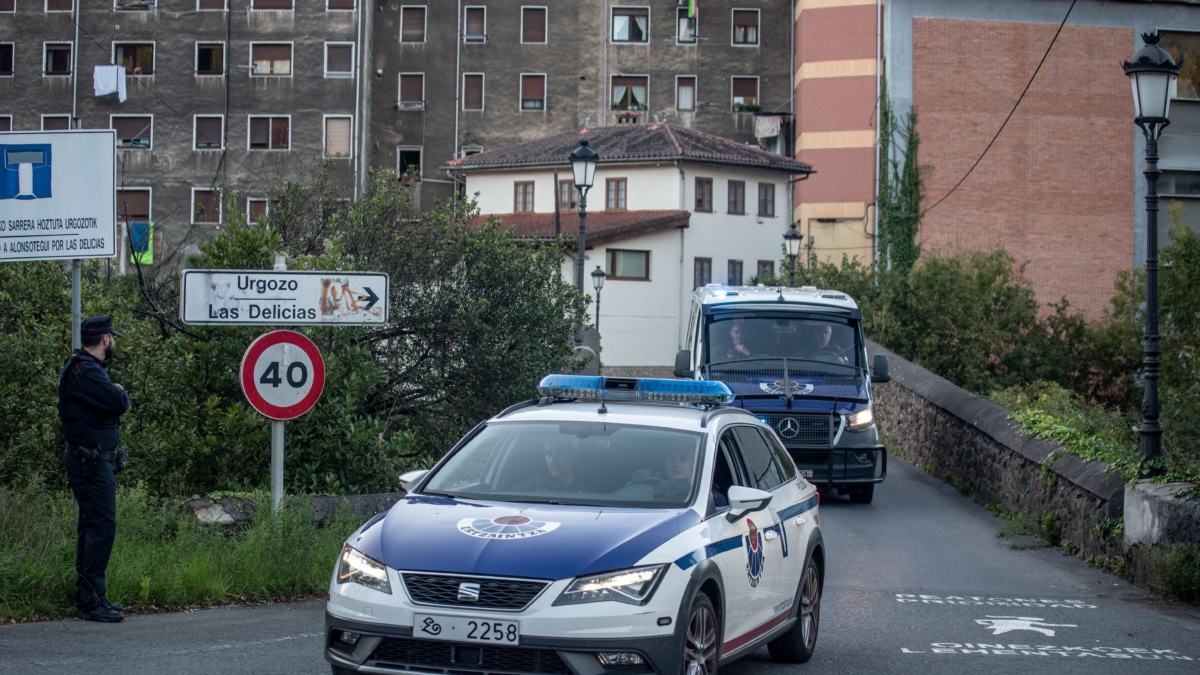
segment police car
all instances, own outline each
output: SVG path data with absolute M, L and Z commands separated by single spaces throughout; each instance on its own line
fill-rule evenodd
M 747 411 L 725 406 L 733 395 L 722 382 L 549 375 L 538 386 L 539 399 L 517 404 L 477 426 L 433 467 L 400 477 L 407 492 L 390 510 L 371 519 L 346 540 L 332 575 L 325 627 L 325 655 L 335 673 L 482 674 L 706 674 L 765 645 L 776 661 L 800 663 L 812 657 L 818 632 L 825 562 L 816 488 L 801 477 L 775 431 Z

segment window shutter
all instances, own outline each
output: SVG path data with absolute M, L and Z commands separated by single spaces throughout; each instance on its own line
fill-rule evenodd
M 224 10 L 226 0 L 199 0 L 198 10 Z
M 485 12 L 484 8 L 467 8 L 466 11 L 465 31 L 467 35 L 480 36 L 485 33 Z
M 332 10 L 353 10 L 355 7 L 355 0 L 328 0 L 328 8 Z
M 732 84 L 733 94 L 736 97 L 757 97 L 757 80 L 753 78 L 733 78 Z
M 757 13 L 753 11 L 743 10 L 733 10 L 733 22 L 735 26 L 753 26 L 757 25 Z
M 335 73 L 349 73 L 353 71 L 352 56 L 353 49 L 351 45 L 327 45 L 327 71 Z
M 289 120 L 286 118 L 271 118 L 271 149 L 288 149 L 289 145 Z
M 327 118 L 326 123 L 326 131 L 325 154 L 330 157 L 350 157 L 351 135 L 351 120 L 347 118 Z
M 149 127 L 150 123 L 150 118 L 142 117 L 124 117 L 120 118 L 113 118 L 112 123 L 112 127 L 117 133 L 118 143 L 128 140 L 140 138 L 148 138 L 150 131 Z
M 546 42 L 546 33 L 545 29 L 546 17 L 546 10 L 538 8 L 523 8 L 523 33 L 522 38 L 524 42 L 531 43 L 539 43 Z
M 196 117 L 196 137 L 195 141 L 198 147 L 205 147 L 210 144 L 219 147 L 221 143 L 222 120 L 218 117 Z
M 292 46 L 285 44 L 256 44 L 252 46 L 252 61 L 268 61 L 291 60 Z
M 293 8 L 293 4 L 292 0 L 253 0 L 253 9 L 264 10 L 264 9 L 285 10 L 289 10 Z
M 401 75 L 400 98 L 401 101 L 410 102 L 418 102 L 423 100 L 423 75 Z
M 219 222 L 219 213 L 216 195 L 215 191 L 207 190 L 198 190 L 194 192 L 193 205 L 194 209 L 193 222 L 201 223 L 214 222 Z
M 526 75 L 522 77 L 522 99 L 527 100 L 544 100 L 545 88 L 545 80 L 544 76 L 538 75 Z
M 250 143 L 252 147 L 267 147 L 270 137 L 270 122 L 269 118 L 254 118 L 250 120 Z
M 117 190 L 117 213 L 119 218 L 125 221 L 142 220 L 149 220 L 150 210 L 150 190 Z
M 425 38 L 425 7 L 407 7 L 402 10 L 402 31 L 401 42 L 424 42 Z
M 470 110 L 483 110 L 483 90 L 484 76 L 479 74 L 469 74 L 464 76 L 464 108 Z

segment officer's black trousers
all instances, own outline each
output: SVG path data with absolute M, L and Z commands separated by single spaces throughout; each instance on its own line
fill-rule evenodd
M 77 581 L 76 603 L 80 610 L 90 611 L 106 599 L 105 574 L 113 546 L 116 531 L 115 478 L 113 463 L 107 460 L 90 463 L 86 473 L 79 459 L 69 447 L 64 453 L 64 463 L 78 509 L 76 563 Z

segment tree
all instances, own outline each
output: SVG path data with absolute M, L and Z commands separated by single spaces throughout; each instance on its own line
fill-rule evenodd
M 898 120 L 887 92 L 887 84 L 885 76 L 881 84 L 880 119 L 880 191 L 876 200 L 878 211 L 878 247 L 880 258 L 877 262 L 881 269 L 894 271 L 904 276 L 912 269 L 920 255 L 920 247 L 916 240 L 922 215 L 923 184 L 918 165 L 919 136 L 916 131 L 917 115 L 915 109 Z

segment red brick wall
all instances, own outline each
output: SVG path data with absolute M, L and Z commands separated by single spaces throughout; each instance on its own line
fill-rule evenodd
M 798 64 L 811 61 L 875 59 L 876 9 L 874 5 L 857 5 L 859 6 L 833 7 L 802 11 L 800 20 L 797 48 L 798 52 Z
M 981 163 L 949 197 L 925 214 L 920 235 L 924 251 L 989 250 L 1002 244 L 1024 268 L 1043 305 L 1066 296 L 1074 310 L 1099 319 L 1111 296 L 1117 272 L 1132 267 L 1135 174 L 1133 166 L 1135 133 L 1129 84 L 1120 66 L 1134 40 L 1128 28 L 1067 26 L 1062 32 L 1020 106 Z M 1016 102 L 1055 33 L 1057 25 L 918 18 L 913 25 L 913 101 L 919 116 L 920 158 L 926 193 L 925 209 L 947 194 L 979 157 Z

